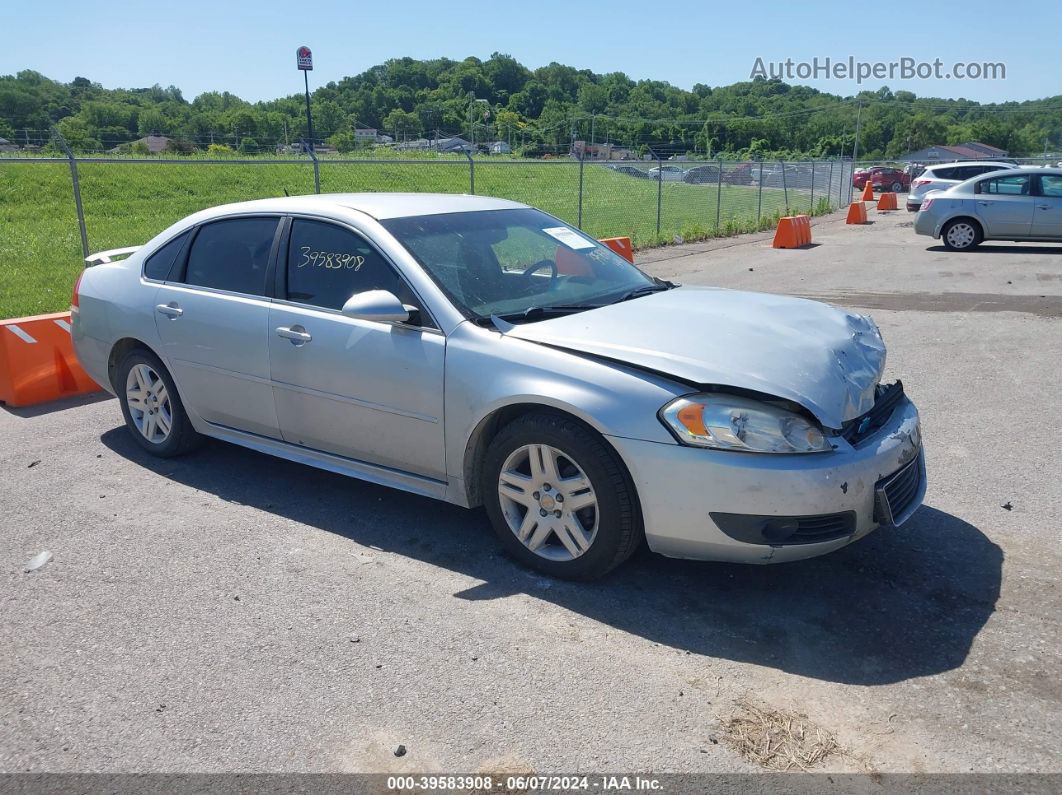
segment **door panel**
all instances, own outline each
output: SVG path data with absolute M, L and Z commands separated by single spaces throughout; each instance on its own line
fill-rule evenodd
M 363 236 L 346 227 L 316 219 L 293 218 L 284 256 L 278 263 L 278 295 L 288 300 L 274 303 L 270 312 L 268 343 L 274 398 L 283 439 L 292 443 L 441 480 L 445 479 L 443 436 L 443 376 L 445 337 L 433 329 L 356 319 L 345 316 L 338 311 L 353 294 L 371 290 L 389 290 L 405 304 L 419 305 L 418 299 L 386 258 Z M 422 322 L 432 323 L 425 312 Z
M 271 391 L 267 344 L 269 302 L 264 299 L 215 293 L 177 285 L 165 284 L 156 293 L 156 304 L 181 311 L 179 316 L 171 316 L 156 307 L 156 323 L 163 346 L 162 352 L 172 368 L 182 399 L 207 421 L 279 439 L 279 429 Z
M 445 337 L 437 332 L 392 324 L 358 320 L 325 310 L 274 304 L 269 313 L 269 351 L 275 405 L 284 440 L 295 444 L 438 479 L 445 479 L 443 440 L 443 376 Z M 295 339 L 277 333 L 277 329 L 295 330 L 301 336 Z
M 1034 205 L 1034 198 L 1031 194 L 1032 175 L 1018 174 L 984 180 L 978 183 L 978 191 L 975 195 L 975 211 L 983 222 L 987 236 L 1006 239 L 1026 237 L 1030 235 Z
M 177 258 L 170 279 L 155 294 L 155 317 L 164 356 L 171 367 L 183 400 L 206 421 L 276 438 L 280 436 L 271 388 L 267 343 L 270 299 L 266 297 L 271 262 L 275 257 L 279 216 L 249 216 L 214 221 L 196 229 L 187 255 Z
M 1032 236 L 1039 238 L 1052 238 L 1062 240 L 1062 177 L 1053 175 L 1041 175 L 1041 195 L 1034 197 L 1034 210 L 1032 226 Z

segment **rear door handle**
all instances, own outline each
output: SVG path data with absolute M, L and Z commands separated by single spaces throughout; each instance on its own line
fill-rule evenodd
M 292 343 L 297 345 L 310 342 L 313 337 L 302 327 L 297 325 L 292 327 L 280 327 L 276 328 L 276 334 L 281 337 L 292 341 Z
M 978 204 L 982 206 L 990 206 L 991 202 L 981 200 L 983 201 L 978 201 Z
M 156 310 L 161 314 L 165 315 L 171 319 L 177 318 L 183 315 L 183 310 L 174 302 L 167 304 L 161 304 L 157 305 Z
M 1038 205 L 1039 208 L 1043 210 L 1049 210 L 1053 206 L 1046 204 L 1042 205 Z

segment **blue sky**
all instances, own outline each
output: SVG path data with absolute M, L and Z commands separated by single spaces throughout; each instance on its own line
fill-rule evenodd
M 758 57 L 770 62 L 820 59 L 886 61 L 908 56 L 918 61 L 942 60 L 946 72 L 954 62 L 1004 62 L 1005 80 L 868 79 L 862 88 L 909 89 L 920 95 L 963 97 L 984 102 L 1033 99 L 1062 93 L 1062 2 L 984 2 L 862 3 L 803 0 L 798 3 L 692 3 L 682 12 L 681 5 L 607 0 L 464 3 L 461 11 L 438 11 L 457 4 L 403 0 L 397 2 L 271 1 L 108 2 L 105 9 L 65 0 L 44 1 L 14 5 L 4 12 L 5 44 L 0 50 L 0 75 L 31 68 L 65 82 L 81 74 L 110 88 L 176 84 L 189 99 L 206 90 L 228 90 L 253 101 L 302 91 L 302 78 L 295 68 L 295 48 L 302 43 L 312 47 L 316 61 L 310 87 L 355 74 L 390 57 L 489 57 L 493 51 L 507 52 L 531 68 L 555 61 L 599 72 L 622 71 L 636 79 L 654 77 L 688 89 L 698 82 L 716 86 L 747 79 Z M 847 96 L 860 89 L 855 80 L 789 80 Z

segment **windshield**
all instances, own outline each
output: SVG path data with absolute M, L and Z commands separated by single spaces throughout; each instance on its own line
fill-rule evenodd
M 528 315 L 531 320 L 534 310 L 591 308 L 629 297 L 630 292 L 659 284 L 604 245 L 543 212 L 532 209 L 511 209 L 430 215 L 382 220 L 382 225 L 404 245 L 466 316 L 475 319 Z

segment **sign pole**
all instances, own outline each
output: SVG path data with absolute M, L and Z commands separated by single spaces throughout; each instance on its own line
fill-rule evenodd
M 305 93 L 306 105 L 306 110 L 309 138 L 308 143 L 310 151 L 314 152 L 314 136 L 312 122 L 311 104 L 308 86 L 308 71 L 304 70 Z
M 296 50 L 297 58 L 297 68 L 304 72 L 304 77 L 308 139 L 308 147 L 311 154 L 314 152 L 314 138 L 312 122 L 311 103 L 308 85 L 308 71 L 313 70 L 312 59 L 312 53 L 309 47 L 301 46 Z

